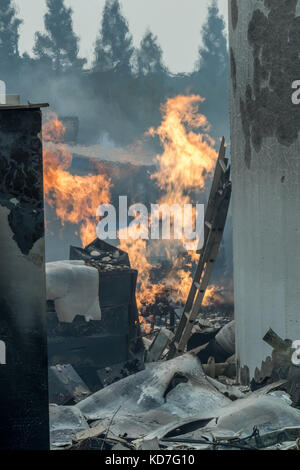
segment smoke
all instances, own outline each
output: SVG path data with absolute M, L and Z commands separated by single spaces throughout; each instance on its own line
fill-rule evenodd
M 111 181 L 111 202 L 117 207 L 119 194 L 127 195 L 129 204 L 140 202 L 148 205 L 161 199 L 163 191 L 152 177 L 157 171 L 156 154 L 163 155 L 163 146 L 158 134 L 147 135 L 148 128 L 158 129 L 161 123 L 161 105 L 177 95 L 199 95 L 205 98 L 201 105 L 201 113 L 206 116 L 211 125 L 210 135 L 218 143 L 220 137 L 229 135 L 228 69 L 229 63 L 224 24 L 213 1 L 202 34 L 204 47 L 199 51 L 199 60 L 192 74 L 171 75 L 161 62 L 161 54 L 156 39 L 150 34 L 138 52 L 139 67 L 117 70 L 113 63 L 107 66 L 108 59 L 118 64 L 125 57 L 126 41 L 120 50 L 115 46 L 112 57 L 106 57 L 106 68 L 95 67 L 90 70 L 72 66 L 61 70 L 42 58 L 18 57 L 8 66 L 2 60 L 1 67 L 5 72 L 8 93 L 21 93 L 22 102 L 48 102 L 59 117 L 68 116 L 78 118 L 79 130 L 76 142 L 69 143 L 68 150 L 72 158 L 68 171 L 74 176 L 105 174 Z M 80 238 L 72 224 L 61 225 L 52 208 L 47 205 L 47 260 L 68 258 L 70 244 L 81 245 Z M 225 275 L 229 280 L 232 276 L 232 258 L 231 219 L 229 215 L 226 227 L 223 242 L 213 275 L 214 281 L 220 281 Z M 208 179 L 201 192 L 194 189 L 193 199 L 201 204 L 207 202 Z M 104 42 L 113 47 L 117 35 L 111 30 Z M 52 151 L 59 151 L 59 142 L 53 142 Z M 114 26 L 109 14 L 106 19 Z M 146 64 L 151 64 L 150 70 L 146 70 Z M 101 49 L 101 41 L 97 44 Z

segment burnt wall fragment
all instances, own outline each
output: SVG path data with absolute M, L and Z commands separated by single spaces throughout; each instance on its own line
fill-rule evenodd
M 239 12 L 238 11 L 238 7 L 237 0 L 231 0 L 231 18 L 233 30 L 235 30 L 237 26 L 238 20 L 238 16 Z
M 36 241 L 43 237 L 44 229 L 43 202 L 42 153 L 41 130 L 41 113 L 39 109 L 10 109 L 1 111 L 0 118 L 0 191 L 3 205 L 9 209 L 9 224 L 13 232 L 13 237 L 22 253 L 27 255 Z
M 300 16 L 296 15 L 297 0 L 281 1 L 263 0 L 262 3 L 268 12 L 266 13 L 259 9 L 254 10 L 253 14 L 248 26 L 248 42 L 253 54 L 253 78 L 246 91 L 245 96 L 241 100 L 240 107 L 246 144 L 245 153 L 245 160 L 248 167 L 251 161 L 252 145 L 256 152 L 260 152 L 262 145 L 262 140 L 269 137 L 275 137 L 281 145 L 291 146 L 297 139 L 300 128 L 300 107 L 292 104 L 292 83 L 299 78 L 300 62 L 299 52 L 300 48 Z
M 4 342 L 6 347 L 6 363 L 0 365 L 0 449 L 48 450 L 49 446 L 48 393 L 47 370 L 46 292 L 45 285 L 43 188 L 41 128 L 41 113 L 39 108 L 20 107 L 16 109 L 4 109 L 0 107 L 0 257 L 1 261 L 0 280 L 0 340 Z

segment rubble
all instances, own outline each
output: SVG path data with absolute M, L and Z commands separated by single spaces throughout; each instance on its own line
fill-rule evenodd
M 299 424 L 300 412 L 286 404 L 282 399 L 269 396 L 260 397 L 252 396 L 248 398 L 242 398 L 220 409 L 215 409 L 207 425 L 200 421 L 210 416 L 206 414 L 195 415 L 193 420 L 182 420 L 177 422 L 175 426 L 171 424 L 150 433 L 142 439 L 146 442 L 158 439 L 161 448 L 171 449 L 180 445 L 192 449 L 214 449 L 227 448 L 250 449 L 267 448 L 274 445 L 274 438 L 276 443 L 291 440 L 291 435 L 297 440 L 300 430 Z M 280 432 L 283 428 L 291 430 L 287 437 L 281 436 Z
M 266 338 L 275 338 L 274 354 L 281 365 L 281 376 L 271 360 L 266 361 L 267 374 L 257 373 L 262 380 L 250 387 L 240 385 L 237 381 L 237 372 L 235 352 L 235 322 L 218 314 L 199 318 L 195 323 L 187 348 L 187 352 L 167 361 L 168 350 L 174 337 L 170 324 L 161 327 L 157 325 L 143 339 L 143 346 L 127 356 L 127 360 L 118 360 L 122 347 L 121 333 L 129 332 L 128 316 L 118 317 L 118 324 L 112 322 L 111 316 L 117 314 L 120 303 L 125 302 L 137 317 L 134 292 L 136 276 L 131 269 L 126 254 L 100 241 L 96 241 L 85 249 L 71 247 L 71 258 L 78 257 L 82 260 L 72 260 L 73 266 L 85 266 L 96 271 L 99 276 L 99 292 L 98 297 L 102 315 L 100 321 L 91 319 L 88 323 L 83 315 L 77 315 L 72 322 L 51 321 L 53 334 L 50 338 L 50 351 L 55 351 L 56 359 L 69 359 L 67 365 L 53 364 L 50 369 L 50 399 L 61 406 L 50 406 L 51 422 L 51 444 L 53 449 L 65 448 L 75 450 L 121 450 L 248 449 L 298 449 L 300 433 L 300 411 L 296 408 L 298 397 L 298 368 L 293 368 L 290 362 L 291 354 L 290 342 L 284 342 L 274 334 L 269 333 Z M 135 322 L 134 338 L 141 342 L 141 333 Z M 55 315 L 56 306 L 48 302 L 48 311 Z M 102 359 L 110 350 L 109 362 Z M 59 337 L 68 339 L 67 348 L 65 341 L 58 341 Z M 91 369 L 95 377 L 91 381 Z M 77 351 L 75 355 L 69 354 L 73 350 Z M 118 301 L 115 299 L 116 285 Z M 128 348 L 128 343 L 124 342 L 124 348 Z M 95 354 L 92 360 L 92 350 Z
M 188 354 L 170 361 L 151 364 L 144 370 L 111 385 L 103 389 L 77 404 L 80 410 L 89 421 L 103 420 L 108 416 L 112 416 L 115 410 L 119 410 L 110 429 L 118 434 L 136 438 L 153 428 L 166 423 L 172 422 L 181 417 L 193 416 L 196 412 L 209 410 L 229 403 L 228 399 L 218 392 L 206 379 L 199 361 L 195 356 Z
M 98 376 L 103 387 L 109 385 L 133 374 L 142 369 L 144 364 L 144 353 L 145 352 L 141 351 L 140 360 L 138 354 L 135 359 L 120 363 L 121 364 L 113 364 L 109 367 L 106 367 L 97 371 Z
M 289 449 L 297 447 L 300 436 L 300 411 L 292 406 L 288 394 L 282 391 L 287 381 L 282 380 L 253 392 L 247 387 L 236 385 L 225 385 L 205 375 L 199 359 L 193 353 L 187 353 L 172 360 L 147 364 L 146 369 L 116 382 L 82 400 L 74 407 L 56 407 L 52 418 L 53 448 L 66 447 L 72 449 L 119 449 L 123 450 L 196 449 Z M 66 415 L 66 408 L 70 408 L 70 415 Z M 66 438 L 62 438 L 62 428 L 66 434 Z M 58 412 L 62 408 L 62 415 Z
M 176 305 L 169 301 L 167 290 L 162 291 L 152 305 L 141 302 L 141 312 L 148 315 L 143 321 L 149 327 L 144 337 L 140 328 L 135 296 L 137 272 L 132 270 L 126 253 L 100 240 L 96 240 L 85 248 L 70 247 L 70 261 L 48 267 L 62 276 L 62 269 L 84 269 L 98 278 L 85 306 L 71 307 L 73 317 L 62 312 L 57 303 L 57 295 L 49 295 L 48 314 L 51 321 L 49 348 L 51 361 L 50 376 L 50 398 L 57 406 L 50 406 L 51 424 L 51 444 L 54 449 L 65 448 L 75 450 L 202 450 L 237 449 L 241 450 L 274 449 L 286 450 L 299 449 L 300 435 L 299 384 L 299 368 L 291 364 L 291 341 L 284 341 L 270 329 L 264 339 L 273 349 L 273 354 L 262 365 L 251 384 L 241 385 L 236 374 L 239 367 L 235 353 L 235 322 L 230 314 L 204 310 L 199 314 L 212 267 L 207 270 L 200 260 L 186 306 Z M 208 212 L 219 232 L 211 247 L 207 230 L 206 259 L 215 260 L 228 209 L 230 186 L 226 186 L 229 176 L 223 139 L 212 191 L 213 197 L 219 197 L 223 190 L 225 194 L 215 215 L 211 203 Z M 86 314 L 90 302 L 94 302 L 95 296 L 101 310 L 101 318 L 91 318 Z M 57 284 L 57 290 L 64 288 L 64 281 Z M 56 281 L 55 277 L 49 281 L 52 288 Z M 217 190 L 220 184 L 223 188 L 220 195 Z
M 70 364 L 65 365 L 61 365 L 51 366 L 49 369 L 48 379 L 49 385 L 49 400 L 51 404 L 63 405 L 66 404 L 75 404 L 88 396 L 92 393 Z
M 194 349 L 202 363 L 207 363 L 210 357 L 214 357 L 216 363 L 220 363 L 224 362 L 233 355 L 235 354 L 235 323 L 236 322 L 232 321 L 219 330 L 207 330 L 202 333 L 198 333 L 196 337 L 192 337 L 188 344 L 188 349 L 190 349 L 192 345 L 194 346 L 198 341 L 199 347 Z M 206 343 L 204 343 L 205 340 L 210 340 Z
M 79 409 L 74 406 L 61 406 L 50 404 L 49 410 L 50 420 L 50 440 L 52 448 L 64 447 L 71 444 L 72 440 L 75 436 L 77 432 L 84 430 L 89 429 L 89 425 L 82 414 Z
M 69 364 L 92 393 L 115 381 L 143 369 L 144 357 L 144 348 L 141 338 L 135 295 L 137 272 L 131 269 L 127 253 L 97 239 L 84 249 L 71 246 L 70 253 L 70 261 L 54 262 L 47 264 L 48 345 L 49 367 L 55 367 Z M 58 404 L 57 396 L 61 393 L 61 385 L 56 381 L 50 380 L 50 397 Z M 108 367 L 112 373 L 107 373 Z
M 89 423 L 91 427 L 103 425 L 106 430 L 109 423 L 109 431 L 115 435 L 126 439 L 135 440 L 144 436 L 150 431 L 166 424 L 174 423 L 183 418 L 192 417 L 198 412 L 208 413 L 215 409 L 230 403 L 229 399 L 225 397 L 208 382 L 202 370 L 200 362 L 195 356 L 188 354 L 167 362 L 149 364 L 146 369 L 110 385 L 77 404 L 76 407 Z
M 262 364 L 261 369 L 256 368 L 255 377 L 251 382 L 251 386 L 252 390 L 256 390 L 264 385 L 271 384 L 276 381 L 281 379 L 286 380 L 285 390 L 290 394 L 294 406 L 300 406 L 300 367 L 298 367 L 292 363 L 292 355 L 294 351 L 292 348 L 292 340 L 284 340 L 277 335 L 271 328 L 262 339 L 273 348 L 272 353 Z
M 171 331 L 165 328 L 161 328 L 157 335 L 151 344 L 148 351 L 147 352 L 147 362 L 155 362 L 159 360 L 159 359 L 170 342 L 173 339 L 174 335 Z

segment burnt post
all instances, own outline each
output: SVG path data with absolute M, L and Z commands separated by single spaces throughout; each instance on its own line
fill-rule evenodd
M 48 389 L 47 378 L 47 348 L 44 225 L 42 138 L 41 129 L 41 105 L 30 106 L 0 106 L 0 258 L 1 262 L 0 279 L 0 337 L 2 353 L 0 357 L 0 449 L 49 449 Z
M 231 74 L 231 143 L 233 198 L 233 235 L 236 333 L 236 346 L 240 378 L 247 383 L 255 377 L 255 371 L 261 369 L 263 361 L 272 354 L 272 349 L 262 340 L 270 327 L 284 339 L 300 340 L 299 308 L 300 304 L 300 109 L 299 91 L 300 69 L 300 4 L 299 0 L 282 1 L 276 0 L 229 0 L 229 19 Z

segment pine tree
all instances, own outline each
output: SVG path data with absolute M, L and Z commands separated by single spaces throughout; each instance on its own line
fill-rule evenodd
M 217 139 L 222 135 L 229 136 L 229 56 L 227 48 L 227 39 L 225 33 L 225 23 L 223 18 L 220 14 L 216 0 L 212 0 L 208 9 L 208 15 L 207 20 L 202 29 L 202 45 L 199 49 L 199 56 L 195 72 L 191 75 L 191 90 L 206 99 L 201 106 L 201 111 L 207 116 L 208 120 L 211 124 L 211 132 L 213 137 Z
M 22 23 L 22 21 L 16 17 L 16 8 L 11 0 L 1 0 L 0 5 L 0 68 L 2 77 L 6 70 L 14 66 L 20 57 L 18 48 L 19 34 L 19 28 Z
M 203 46 L 199 48 L 199 57 L 197 65 L 197 69 L 206 82 L 208 82 L 210 87 L 218 82 L 220 78 L 227 74 L 229 65 L 228 57 L 227 44 L 225 33 L 225 23 L 223 17 L 220 15 L 216 0 L 213 0 L 208 10 L 208 18 L 202 29 L 202 34 Z
M 157 37 L 153 35 L 151 31 L 148 30 L 145 34 L 140 44 L 140 48 L 137 52 L 137 57 L 136 62 L 137 72 L 139 76 L 145 76 L 151 74 L 155 74 L 157 75 L 166 71 L 162 59 L 162 50 L 159 44 L 158 45 Z
M 79 48 L 79 39 L 75 34 L 73 29 L 72 12 L 72 8 L 67 8 L 64 4 L 64 0 L 46 0 L 48 10 L 44 18 L 46 34 L 36 33 L 36 37 L 34 49 L 34 53 L 39 59 L 49 63 L 57 71 L 62 71 L 74 68 L 81 69 L 87 60 L 78 58 Z
M 122 74 L 130 74 L 131 70 L 131 61 L 133 53 L 132 38 L 129 32 L 128 24 L 121 12 L 119 0 L 106 0 L 103 15 L 100 35 L 96 42 L 95 51 L 95 59 L 94 66 L 96 70 L 102 72 L 115 71 Z

